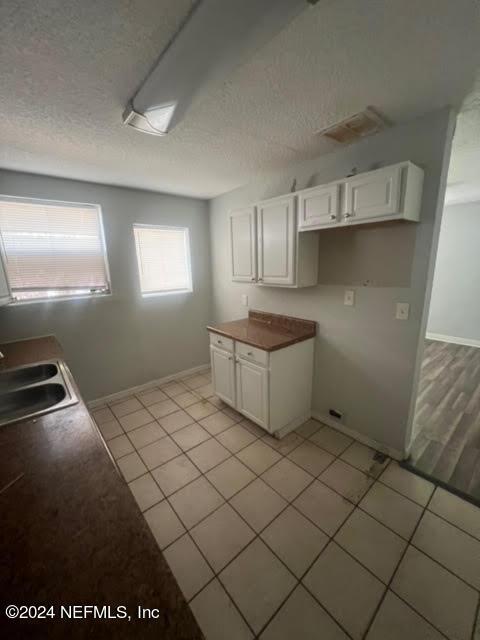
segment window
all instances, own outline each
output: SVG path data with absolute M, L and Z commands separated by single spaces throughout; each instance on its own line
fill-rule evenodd
M 154 226 L 135 224 L 134 233 L 141 291 L 143 295 L 150 295 L 192 291 L 192 284 L 190 260 L 189 234 L 187 228 Z
M 0 196 L 0 235 L 4 254 L 7 279 L 14 299 L 20 301 L 87 295 L 110 291 L 108 271 L 104 243 L 100 208 L 94 205 Z

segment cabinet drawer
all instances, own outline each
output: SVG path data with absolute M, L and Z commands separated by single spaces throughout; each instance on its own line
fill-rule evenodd
M 238 341 L 237 340 L 235 350 L 237 356 L 247 359 L 253 362 L 255 362 L 264 366 L 268 366 L 268 352 Z
M 234 341 L 230 338 L 211 332 L 210 335 L 210 344 L 222 349 L 233 352 Z

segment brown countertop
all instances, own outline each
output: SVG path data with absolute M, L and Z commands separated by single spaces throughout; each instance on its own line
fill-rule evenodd
M 56 412 L 0 428 L 0 578 L 2 627 L 7 638 L 125 638 L 199 639 L 203 637 L 177 584 L 126 484 L 120 476 L 80 396 L 79 403 Z M 0 345 L 5 358 L 0 366 L 4 369 L 41 360 L 63 357 L 60 346 L 53 336 Z M 132 620 L 60 619 L 58 605 L 105 605 L 126 607 Z M 33 621 L 26 619 L 8 620 L 3 612 L 7 604 L 54 605 L 56 617 Z M 160 618 L 155 620 L 136 619 L 137 605 L 160 609 Z
M 316 322 L 303 319 L 251 310 L 247 318 L 229 322 L 211 325 L 207 326 L 208 330 L 233 339 L 267 351 L 274 351 L 316 336 Z

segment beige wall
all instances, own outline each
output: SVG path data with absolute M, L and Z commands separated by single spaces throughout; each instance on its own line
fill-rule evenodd
M 328 155 L 293 166 L 287 170 L 260 176 L 254 183 L 210 200 L 210 223 L 213 288 L 213 311 L 215 319 L 221 321 L 244 317 L 247 310 L 241 304 L 241 294 L 248 293 L 251 308 L 303 317 L 318 321 L 313 396 L 313 410 L 323 416 L 332 407 L 343 412 L 345 425 L 400 452 L 404 449 L 416 368 L 417 346 L 425 324 L 424 304 L 428 278 L 430 252 L 436 233 L 434 226 L 439 198 L 443 203 L 445 169 L 444 154 L 451 142 L 453 115 L 449 110 L 442 110 L 403 126 L 396 127 L 376 136 Z M 392 223 L 348 229 L 328 230 L 319 233 L 320 252 L 319 285 L 312 288 L 292 290 L 231 282 L 227 225 L 229 210 L 255 201 L 287 193 L 295 177 L 300 189 L 343 177 L 355 166 L 359 172 L 406 160 L 414 162 L 426 170 L 420 223 Z M 394 319 L 396 301 L 409 302 L 411 306 L 410 320 L 405 322 Z M 344 289 L 356 288 L 356 304 L 354 308 L 343 306 Z
M 208 211 L 206 201 L 142 191 L 12 172 L 0 171 L 0 194 L 95 203 L 101 204 L 112 285 L 112 295 L 104 298 L 44 302 L 0 308 L 0 342 L 38 335 L 55 334 L 63 345 L 67 360 L 86 399 L 90 400 L 208 362 L 208 344 L 205 327 L 210 317 L 211 303 L 211 283 L 209 253 Z M 132 227 L 133 222 L 187 226 L 190 233 L 193 283 L 193 293 L 142 298 L 140 294 Z

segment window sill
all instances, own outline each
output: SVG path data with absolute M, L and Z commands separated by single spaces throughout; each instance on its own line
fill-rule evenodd
M 11 302 L 5 306 L 14 307 L 25 306 L 27 305 L 44 303 L 72 301 L 83 300 L 89 300 L 109 298 L 113 295 L 111 292 L 106 293 L 90 294 L 74 296 L 63 296 L 25 300 L 18 300 Z
M 180 290 L 168 291 L 149 293 L 141 293 L 142 299 L 150 299 L 158 297 L 176 295 L 182 295 L 189 294 L 193 293 L 193 289 L 184 289 Z

